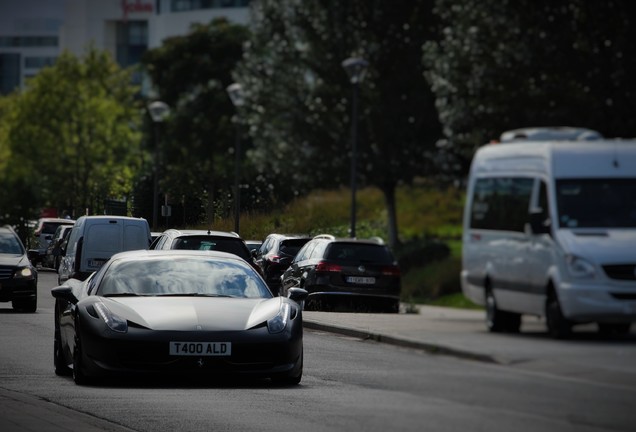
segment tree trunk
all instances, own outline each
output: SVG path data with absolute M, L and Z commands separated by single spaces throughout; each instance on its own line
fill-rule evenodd
M 392 249 L 395 249 L 400 243 L 398 236 L 397 216 L 396 209 L 395 194 L 396 186 L 392 182 L 391 184 L 386 184 L 381 187 L 384 196 L 386 209 L 387 210 L 388 226 L 389 244 Z

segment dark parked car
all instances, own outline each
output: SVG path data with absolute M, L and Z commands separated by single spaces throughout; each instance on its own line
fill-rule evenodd
M 57 228 L 61 225 L 65 225 L 74 226 L 75 221 L 70 219 L 54 218 L 40 218 L 34 231 L 35 243 L 29 251 L 29 257 L 33 265 L 36 266 L 43 263 L 47 248 L 53 237 Z
M 273 297 L 263 280 L 253 268 L 240 258 L 224 252 L 173 250 L 138 250 L 116 254 L 96 272 L 84 281 L 69 279 L 64 285 L 51 290 L 55 299 L 54 365 L 57 375 L 72 374 L 77 384 L 84 384 L 97 377 L 115 374 L 129 374 L 136 376 L 141 373 L 226 376 L 232 374 L 266 377 L 283 384 L 296 384 L 301 381 L 303 369 L 303 333 L 301 304 L 308 294 L 303 290 L 290 291 L 289 298 Z
M 283 296 L 293 287 L 305 288 L 309 294 L 306 305 L 307 310 L 342 308 L 360 311 L 373 311 L 398 312 L 401 287 L 401 272 L 390 249 L 379 240 L 339 239 L 329 235 L 320 235 L 307 242 L 293 260 L 290 266 L 283 274 L 281 292 Z
M 26 312 L 35 312 L 37 308 L 37 270 L 31 263 L 28 257 L 27 252 L 22 242 L 13 229 L 9 226 L 2 226 L 0 229 L 0 301 L 5 302 L 11 301 L 13 309 Z
M 220 231 L 202 230 L 188 230 L 168 229 L 161 234 L 150 246 L 150 250 L 169 250 L 173 249 L 184 250 L 213 250 L 231 253 L 242 258 L 255 268 L 260 274 L 260 267 L 257 266 L 250 251 L 241 237 L 234 233 Z
M 310 236 L 279 234 L 270 234 L 266 238 L 260 248 L 255 255 L 255 261 L 260 266 L 263 276 L 271 290 L 275 295 L 279 295 L 282 274 L 287 269 L 298 252 L 307 242 L 311 240 Z
M 46 250 L 43 262 L 43 267 L 51 268 L 57 271 L 60 265 L 64 243 L 67 240 L 72 228 L 72 225 L 60 225 L 56 230 Z

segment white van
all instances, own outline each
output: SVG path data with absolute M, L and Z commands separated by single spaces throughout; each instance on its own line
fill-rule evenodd
M 150 244 L 151 236 L 149 225 L 145 219 L 120 216 L 82 216 L 75 223 L 70 234 L 58 272 L 58 283 L 60 284 L 71 278 L 84 280 L 92 273 L 100 268 L 113 254 L 124 251 L 144 249 L 148 249 Z
M 483 146 L 476 152 L 470 169 L 463 223 L 463 264 L 461 282 L 464 295 L 477 304 L 485 305 L 488 328 L 492 331 L 520 331 L 521 314 L 544 315 L 550 335 L 559 338 L 568 337 L 573 324 L 595 322 L 602 333 L 629 333 L 631 322 L 636 321 L 636 140 L 606 140 L 589 130 L 539 129 L 516 130 L 502 135 L 502 142 Z

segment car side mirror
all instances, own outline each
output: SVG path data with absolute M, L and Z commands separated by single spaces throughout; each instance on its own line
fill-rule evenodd
M 306 300 L 308 296 L 308 291 L 305 291 L 307 290 L 301 288 L 293 287 L 294 288 L 289 288 L 288 293 L 288 298 L 300 304 Z
M 53 297 L 57 299 L 64 300 L 72 304 L 77 304 L 78 300 L 73 293 L 71 286 L 64 285 L 51 289 L 51 293 Z
M 540 209 L 537 211 L 532 211 L 530 214 L 530 229 L 532 234 L 549 234 L 551 231 L 551 221 L 549 217 Z

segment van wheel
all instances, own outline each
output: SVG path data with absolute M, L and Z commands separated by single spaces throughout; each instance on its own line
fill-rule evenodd
M 546 306 L 546 320 L 548 332 L 553 338 L 560 339 L 568 339 L 571 335 L 571 331 L 572 323 L 566 319 L 562 312 L 557 295 L 553 292 L 548 298 Z
M 509 332 L 514 333 L 519 332 L 521 321 L 521 315 L 516 313 L 508 312 L 500 310 L 497 306 L 496 300 L 494 295 L 492 289 L 487 289 L 486 294 L 486 321 L 488 330 L 492 332 Z

